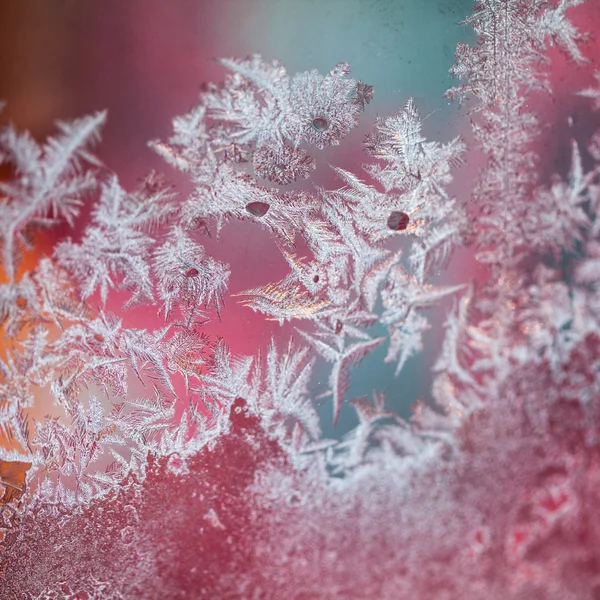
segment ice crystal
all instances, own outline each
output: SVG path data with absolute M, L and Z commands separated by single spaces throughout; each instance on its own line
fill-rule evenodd
M 158 283 L 159 296 L 163 303 L 162 310 L 167 320 L 175 305 L 179 305 L 189 326 L 201 305 L 213 305 L 218 314 L 228 282 L 230 272 L 228 266 L 205 256 L 204 248 L 191 240 L 181 228 L 173 228 L 165 243 L 156 250 L 153 266 Z
M 484 169 L 473 195 L 478 204 L 477 230 L 474 234 L 480 252 L 480 258 L 497 269 L 508 262 L 521 260 L 532 244 L 548 243 L 545 232 L 523 228 L 522 223 L 531 211 L 540 214 L 545 212 L 552 221 L 581 219 L 576 206 L 565 215 L 546 209 L 544 197 L 530 198 L 536 184 L 536 170 L 531 167 L 539 161 L 531 145 L 541 130 L 537 118 L 528 108 L 527 101 L 532 89 L 548 90 L 548 70 L 540 67 L 540 61 L 547 62 L 546 49 L 548 43 L 555 43 L 573 60 L 580 63 L 585 60 L 579 45 L 583 38 L 566 16 L 567 8 L 582 3 L 578 0 L 548 3 L 536 0 L 516 0 L 507 2 L 488 1 L 477 3 L 473 13 L 467 20 L 479 37 L 475 48 L 459 43 L 452 74 L 467 82 L 446 92 L 448 97 L 462 99 L 473 96 L 480 100 L 475 109 L 474 131 L 488 160 L 488 167 Z
M 0 133 L 0 160 L 11 168 L 0 186 L 0 220 L 5 278 L 0 287 L 0 320 L 5 340 L 0 359 L 0 470 L 3 555 L 2 598 L 76 598 L 498 598 L 591 599 L 597 596 L 600 409 L 600 304 L 599 133 L 569 141 L 570 169 L 541 180 L 534 143 L 541 130 L 529 99 L 552 88 L 546 68 L 549 45 L 557 45 L 576 64 L 585 61 L 584 39 L 569 19 L 577 0 L 482 0 L 467 19 L 477 35 L 475 47 L 459 44 L 452 73 L 463 81 L 446 96 L 468 102 L 474 147 L 489 159 L 473 183 L 472 203 L 452 183 L 463 164 L 467 144 L 459 137 L 444 143 L 428 140 L 415 100 L 410 98 L 394 116 L 378 119 L 363 145 L 369 161 L 360 174 L 333 167 L 342 186 L 329 190 L 307 186 L 321 148 L 341 144 L 374 94 L 370 86 L 350 78 L 348 64 L 340 63 L 325 75 L 312 71 L 289 76 L 282 64 L 256 56 L 220 61 L 229 72 L 223 84 L 204 86 L 197 106 L 174 120 L 171 138 L 150 143 L 155 151 L 190 180 L 193 192 L 182 199 L 155 173 L 130 193 L 88 152 L 105 118 L 104 113 L 59 126 L 60 134 L 42 146 L 10 125 Z M 407 363 L 425 347 L 425 332 L 437 326 L 430 309 L 449 303 L 432 384 L 433 406 L 419 400 L 407 421 L 394 412 L 381 391 L 371 400 L 350 394 L 354 367 L 386 347 L 383 363 L 393 363 L 399 390 L 407 389 Z M 230 265 L 201 238 L 215 230 L 226 240 L 228 223 L 242 219 L 271 236 L 288 274 L 229 291 Z M 274 340 L 251 356 L 237 356 L 211 328 L 229 324 L 226 295 L 263 316 L 296 329 L 293 340 Z M 19 268 L 18 256 L 31 246 L 33 229 L 63 220 L 72 225 L 85 197 L 95 202 L 83 233 L 61 242 L 29 270 Z M 471 244 L 477 258 L 491 267 L 484 282 L 469 282 L 457 272 L 443 285 L 432 280 L 449 262 L 456 248 Z M 325 437 L 315 401 L 330 397 L 335 426 L 346 402 L 357 425 L 339 436 Z M 579 94 L 598 108 L 598 77 Z M 44 419 L 35 411 L 42 393 L 54 401 Z M 316 371 L 328 368 L 326 393 L 317 395 Z
M 327 362 L 332 362 L 333 366 L 329 380 L 333 402 L 333 412 L 334 424 L 338 419 L 343 399 L 349 388 L 349 376 L 351 367 L 361 362 L 367 354 L 375 349 L 384 342 L 384 338 L 371 339 L 369 336 L 362 334 L 360 341 L 347 345 L 345 343 L 345 336 L 335 331 L 320 332 L 314 335 L 302 334 L 312 344 L 315 349 Z
M 248 297 L 244 301 L 244 305 L 268 315 L 272 318 L 277 319 L 280 323 L 288 319 L 313 319 L 315 314 L 322 313 L 329 303 L 325 300 L 315 297 L 298 285 L 293 285 L 284 281 L 279 283 L 269 284 L 256 289 L 246 290 L 241 295 Z
M 94 212 L 92 226 L 87 228 L 85 236 L 79 245 L 68 240 L 57 247 L 56 253 L 59 263 L 72 273 L 82 288 L 82 298 L 88 298 L 99 288 L 102 301 L 106 302 L 109 290 L 116 287 L 134 292 L 129 304 L 153 300 L 153 293 L 147 256 L 155 240 L 145 232 L 159 223 L 172 211 L 168 190 L 144 186 L 135 194 L 127 195 L 114 176 L 103 188 L 99 203 Z M 118 285 L 113 279 L 120 279 Z
M 253 164 L 255 171 L 258 175 L 267 179 L 280 185 L 287 185 L 299 179 L 305 179 L 310 177 L 310 171 L 315 168 L 314 160 L 302 149 L 285 145 L 281 148 L 274 148 L 264 147 L 257 150 L 253 156 Z
M 290 438 L 294 437 L 294 443 L 298 446 L 302 445 L 301 434 L 298 429 L 310 440 L 318 440 L 321 436 L 319 418 L 307 394 L 307 386 L 310 379 L 312 366 L 308 361 L 309 351 L 307 347 L 297 351 L 291 341 L 285 352 L 280 355 L 273 342 L 268 349 L 264 379 L 258 399 L 260 411 L 263 415 L 267 430 L 275 430 L 284 443 L 289 443 Z
M 15 177 L 12 182 L 0 182 L 0 192 L 2 196 L 0 219 L 2 226 L 1 236 L 3 247 L 3 266 L 7 276 L 12 280 L 15 276 L 16 263 L 20 244 L 27 246 L 27 234 L 33 227 L 48 226 L 63 218 L 71 225 L 79 211 L 83 198 L 96 186 L 96 181 L 90 171 L 81 172 L 84 162 L 95 166 L 99 164 L 86 147 L 98 139 L 100 128 L 107 116 L 104 112 L 69 123 L 57 123 L 61 135 L 49 139 L 44 146 L 39 146 L 28 133 L 19 134 L 12 126 L 5 127 L 0 134 L 0 163 L 7 163 L 14 169 Z

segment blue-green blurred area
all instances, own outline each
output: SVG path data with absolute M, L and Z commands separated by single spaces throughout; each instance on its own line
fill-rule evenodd
M 392 107 L 403 104 L 408 96 L 415 97 L 423 113 L 447 107 L 449 103 L 442 98 L 446 89 L 452 85 L 449 69 L 453 62 L 456 44 L 459 40 L 470 41 L 473 35 L 468 27 L 457 25 L 469 14 L 472 0 L 222 0 L 227 15 L 216 24 L 218 37 L 226 36 L 233 30 L 239 30 L 239 37 L 232 41 L 239 50 L 244 46 L 267 56 L 281 60 L 291 72 L 313 69 L 325 72 L 342 60 L 350 63 L 354 77 L 374 86 L 375 98 L 370 110 L 384 114 Z
M 222 79 L 225 71 L 213 59 L 261 53 L 267 58 L 281 60 L 291 73 L 314 68 L 324 73 L 342 60 L 350 63 L 354 76 L 375 87 L 375 97 L 368 114 L 390 115 L 412 95 L 424 116 L 432 112 L 430 135 L 454 120 L 457 109 L 442 98 L 444 91 L 453 84 L 448 72 L 452 64 L 457 40 L 472 41 L 470 28 L 456 25 L 471 11 L 472 0 L 104 0 L 100 2 L 68 0 L 0 0 L 0 97 L 8 103 L 1 119 L 10 118 L 20 125 L 46 135 L 56 118 L 72 118 L 93 110 L 109 109 L 109 121 L 104 134 L 105 142 L 118 148 L 129 170 L 140 171 L 136 155 L 148 160 L 149 151 L 140 150 L 140 142 L 167 132 L 173 115 L 188 109 L 196 100 L 200 83 Z

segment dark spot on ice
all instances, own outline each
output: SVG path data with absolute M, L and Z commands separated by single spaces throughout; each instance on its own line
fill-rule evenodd
M 246 210 L 252 215 L 256 217 L 263 217 L 268 211 L 270 207 L 268 203 L 257 201 L 256 202 L 252 202 L 246 205 Z
M 409 215 L 403 212 L 399 211 L 393 211 L 388 218 L 387 223 L 388 228 L 395 231 L 402 231 L 406 229 L 410 221 Z
M 327 129 L 329 125 L 328 121 L 325 118 L 321 117 L 315 117 L 312 122 L 312 126 L 315 130 L 319 131 L 323 131 Z

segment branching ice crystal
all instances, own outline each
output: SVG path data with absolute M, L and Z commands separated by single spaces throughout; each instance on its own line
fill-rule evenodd
M 100 129 L 106 118 L 105 112 L 70 123 L 57 123 L 61 135 L 49 139 L 43 147 L 39 146 L 28 133 L 19 134 L 12 126 L 5 127 L 0 136 L 0 164 L 5 163 L 13 167 L 16 177 L 10 182 L 1 182 L 0 189 L 3 201 L 0 207 L 1 238 L 3 247 L 2 263 L 7 277 L 12 281 L 16 274 L 16 265 L 21 245 L 28 247 L 28 237 L 32 228 L 51 225 L 61 218 L 72 224 L 79 211 L 83 197 L 95 187 L 96 181 L 90 171 L 80 172 L 84 163 L 99 165 L 97 160 L 86 147 L 98 140 Z
M 555 45 L 576 65 L 585 62 L 585 38 L 569 20 L 580 0 L 480 0 L 467 20 L 478 36 L 474 47 L 459 43 L 452 74 L 463 81 L 446 96 L 468 102 L 473 148 L 487 159 L 472 187 L 472 203 L 452 182 L 465 161 L 466 143 L 460 136 L 444 144 L 426 139 L 416 102 L 410 97 L 396 115 L 378 119 L 363 144 L 370 161 L 359 174 L 333 166 L 342 186 L 333 191 L 309 186 L 322 147 L 341 144 L 372 97 L 372 87 L 351 78 L 348 64 L 340 63 L 325 75 L 312 71 L 290 76 L 279 62 L 256 56 L 220 61 L 229 72 L 223 84 L 204 86 L 196 108 L 175 119 L 169 140 L 150 142 L 156 152 L 190 179 L 193 192 L 182 199 L 155 173 L 131 193 L 88 152 L 105 118 L 104 112 L 59 126 L 60 134 L 41 145 L 9 125 L 0 132 L 0 159 L 10 175 L 0 183 L 0 229 L 4 278 L 0 288 L 0 316 L 5 342 L 0 359 L 0 472 L 3 557 L 0 589 L 6 598 L 390 598 L 594 600 L 598 595 L 600 468 L 600 304 L 599 133 L 569 141 L 570 167 L 546 180 L 539 177 L 534 143 L 541 131 L 531 100 L 551 93 L 548 46 Z M 423 350 L 425 332 L 434 326 L 427 309 L 449 301 L 440 353 L 432 369 L 434 406 L 418 401 L 408 421 L 388 409 L 383 391 L 369 399 L 350 396 L 353 367 L 386 345 L 385 363 L 393 363 L 400 391 L 406 386 L 408 360 Z M 202 239 L 214 231 L 225 239 L 229 222 L 244 219 L 271 236 L 289 271 L 284 277 L 243 290 L 227 290 L 232 266 L 209 254 Z M 275 340 L 252 356 L 234 356 L 223 338 L 212 339 L 206 324 L 215 317 L 227 324 L 226 295 L 264 316 L 295 327 L 294 340 Z M 33 246 L 35 230 L 63 221 L 73 225 L 85 198 L 95 202 L 84 233 L 61 242 L 28 271 L 20 266 L 19 255 Z M 315 361 L 327 364 L 334 425 L 347 401 L 358 424 L 338 440 L 325 438 L 315 399 Z M 490 271 L 481 284 L 458 277 L 442 286 L 433 282 L 458 247 L 471 248 Z M 578 93 L 595 110 L 600 95 L 597 81 Z M 43 418 L 33 411 L 44 393 L 54 400 Z M 125 308 L 115 316 L 115 300 Z

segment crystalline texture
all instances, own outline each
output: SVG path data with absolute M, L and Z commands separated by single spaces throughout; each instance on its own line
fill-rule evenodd
M 464 81 L 447 95 L 460 100 L 475 96 L 470 115 L 476 142 L 489 159 L 473 188 L 477 206 L 451 196 L 449 189 L 466 147 L 460 137 L 443 144 L 425 139 L 417 104 L 410 98 L 395 116 L 378 120 L 363 146 L 371 160 L 361 176 L 335 167 L 343 186 L 333 191 L 286 186 L 310 175 L 320 148 L 341 143 L 372 96 L 371 87 L 351 79 L 345 62 L 323 75 L 313 71 L 290 76 L 279 62 L 255 57 L 222 60 L 229 73 L 222 86 L 207 85 L 196 108 L 174 120 L 172 137 L 151 147 L 190 179 L 194 192 L 182 201 L 154 174 L 132 193 L 123 189 L 115 176 L 96 177 L 97 162 L 87 151 L 105 117 L 101 114 L 61 126 L 61 135 L 42 146 L 8 126 L 0 136 L 0 159 L 13 166 L 14 178 L 0 184 L 0 224 L 6 280 L 0 287 L 0 315 L 6 343 L 0 361 L 0 509 L 3 518 L 2 597 L 46 598 L 380 598 L 593 599 L 597 595 L 600 408 L 600 239 L 597 133 L 585 149 L 582 139 L 570 142 L 570 172 L 538 183 L 532 142 L 540 129 L 527 99 L 550 84 L 543 65 L 550 41 L 581 63 L 583 41 L 566 12 L 579 1 L 483 0 L 467 20 L 478 36 L 475 47 L 459 44 L 453 74 Z M 242 218 L 272 237 L 289 269 L 283 279 L 230 295 L 264 316 L 296 326 L 299 339 L 272 342 L 254 356 L 236 356 L 204 326 L 212 317 L 229 318 L 224 303 L 232 267 L 209 255 L 200 237 Z M 433 408 L 420 401 L 407 421 L 390 410 L 384 393 L 374 391 L 372 400 L 351 395 L 352 368 L 387 344 L 384 362 L 394 362 L 400 390 L 406 384 L 406 361 L 421 350 L 425 333 L 436 322 L 424 310 L 451 299 L 440 355 L 433 367 Z M 16 269 L 19 244 L 26 248 L 32 227 L 74 220 L 84 195 L 101 190 L 80 242 L 67 240 L 25 274 Z M 468 240 L 490 268 L 489 281 L 434 285 L 430 279 L 447 264 L 453 250 Z M 358 424 L 339 439 L 326 439 L 314 401 L 316 360 L 330 364 L 327 383 L 335 424 L 346 401 Z M 160 326 L 131 324 L 127 310 L 111 315 L 111 299 L 124 297 L 126 308 L 162 316 Z M 29 413 L 42 389 L 52 394 L 54 413 L 42 419 Z M 580 93 L 597 109 L 597 85 Z

